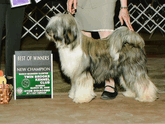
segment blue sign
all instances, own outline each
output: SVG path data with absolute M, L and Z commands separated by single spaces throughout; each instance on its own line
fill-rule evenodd
M 29 0 L 10 0 L 11 4 L 11 7 L 17 7 L 26 5 L 31 4 L 31 1 Z M 35 0 L 36 3 L 40 2 L 42 0 Z

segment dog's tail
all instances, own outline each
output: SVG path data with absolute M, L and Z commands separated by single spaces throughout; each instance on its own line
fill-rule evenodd
M 119 54 L 124 44 L 128 43 L 129 44 L 134 45 L 132 46 L 140 48 L 144 51 L 145 51 L 144 48 L 145 44 L 143 38 L 137 33 L 128 29 L 127 27 L 123 26 L 118 28 L 109 36 L 110 54 L 113 58 L 114 61 L 115 59 L 115 61 L 119 59 Z

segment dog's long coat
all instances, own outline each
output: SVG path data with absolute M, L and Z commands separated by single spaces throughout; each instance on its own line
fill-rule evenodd
M 120 77 L 120 84 L 127 90 L 123 94 L 128 97 L 135 97 L 135 99 L 144 102 L 152 102 L 157 99 L 157 89 L 150 79 L 147 74 L 147 69 L 146 64 L 147 60 L 144 48 L 145 45 L 143 40 L 140 35 L 135 32 L 131 31 L 125 27 L 121 27 L 117 29 L 110 35 L 106 38 L 101 40 L 99 39 L 94 39 L 84 36 L 79 29 L 76 21 L 71 15 L 67 14 L 57 14 L 56 16 L 52 17 L 48 24 L 46 28 L 46 35 L 49 39 L 55 41 L 56 45 L 59 50 L 60 59 L 61 63 L 61 67 L 64 73 L 71 78 L 71 89 L 69 93 L 69 97 L 73 99 L 73 101 L 77 103 L 90 102 L 96 95 L 93 90 L 93 85 L 95 82 L 99 83 L 111 78 Z

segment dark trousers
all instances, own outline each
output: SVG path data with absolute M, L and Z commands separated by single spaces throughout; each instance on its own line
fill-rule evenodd
M 2 45 L 2 37 L 4 26 L 6 27 L 6 32 L 5 49 L 5 75 L 8 76 L 13 76 L 13 56 L 15 52 L 15 51 L 20 50 L 20 46 L 22 30 L 22 26 L 24 15 L 25 7 L 13 8 L 11 8 L 10 4 L 0 4 L 0 66 L 1 68 L 1 63 Z

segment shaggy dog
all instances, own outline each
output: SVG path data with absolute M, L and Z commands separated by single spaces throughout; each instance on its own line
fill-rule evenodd
M 69 92 L 69 97 L 73 99 L 74 102 L 79 103 L 90 102 L 96 95 L 93 90 L 93 85 L 95 82 L 100 83 L 111 78 L 119 77 L 120 83 L 126 90 L 123 95 L 127 97 L 133 97 L 137 100 L 143 102 L 152 102 L 157 99 L 157 89 L 150 79 L 147 74 L 147 69 L 146 64 L 147 60 L 144 48 L 145 45 L 143 40 L 140 35 L 135 32 L 131 31 L 126 27 L 121 27 L 117 29 L 110 35 L 104 39 L 95 39 L 84 36 L 79 29 L 77 21 L 69 14 L 57 14 L 56 16 L 52 17 L 47 25 L 46 30 L 46 35 L 48 39 L 54 41 L 58 49 L 61 63 L 61 67 L 65 75 L 71 78 L 71 88 Z

